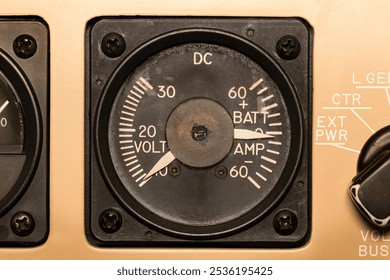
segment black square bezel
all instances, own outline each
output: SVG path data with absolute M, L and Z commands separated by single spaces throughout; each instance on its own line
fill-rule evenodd
M 87 27 L 85 53 L 86 81 L 85 150 L 85 225 L 87 240 L 97 246 L 136 247 L 165 247 L 236 247 L 279 248 L 303 246 L 309 240 L 311 228 L 311 129 L 312 107 L 312 29 L 305 20 L 298 18 L 252 18 L 200 17 L 100 17 L 91 20 Z M 148 40 L 168 31 L 197 27 L 218 29 L 244 37 L 262 48 L 278 62 L 295 86 L 304 116 L 303 131 L 303 144 L 301 160 L 298 170 L 289 191 L 276 207 L 257 223 L 246 229 L 225 237 L 196 240 L 169 235 L 145 224 L 130 214 L 115 197 L 107 185 L 96 159 L 96 151 L 93 139 L 94 118 L 98 102 L 104 88 L 104 83 L 108 81 L 116 68 L 127 55 Z M 101 48 L 102 37 L 111 32 L 122 34 L 125 39 L 126 48 L 120 56 L 113 58 L 103 52 Z M 300 56 L 295 59 L 282 59 L 275 48 L 279 39 L 287 35 L 292 35 L 299 40 L 301 48 Z M 292 211 L 299 221 L 296 230 L 290 234 L 278 234 L 273 225 L 275 216 L 285 210 Z M 103 212 L 111 209 L 120 214 L 122 225 L 118 231 L 108 233 L 99 227 L 99 218 Z
M 29 146 L 33 143 L 37 143 L 33 153 L 36 154 L 30 167 L 31 175 L 28 176 L 23 188 L 11 193 L 17 193 L 9 205 L 2 205 L 0 220 L 0 246 L 7 247 L 29 247 L 41 245 L 47 240 L 49 233 L 49 83 L 50 74 L 49 67 L 49 51 L 50 47 L 49 36 L 49 28 L 47 24 L 42 18 L 35 16 L 18 17 L 0 17 L 0 35 L 0 47 L 2 54 L 11 61 L 12 73 L 3 73 L 8 79 L 14 79 L 6 75 L 14 75 L 13 69 L 28 85 L 31 96 L 21 98 L 22 108 L 23 110 L 23 98 L 29 99 L 34 106 L 36 111 L 34 120 L 28 120 L 27 124 L 34 122 L 36 130 L 30 134 L 34 140 L 24 138 L 24 149 L 22 154 L 31 153 Z M 33 39 L 37 48 L 30 53 L 17 53 L 16 46 L 16 39 L 20 36 L 26 36 Z M 30 116 L 29 109 L 25 108 L 23 113 L 26 117 Z M 20 231 L 16 229 L 18 226 L 25 227 L 25 230 Z

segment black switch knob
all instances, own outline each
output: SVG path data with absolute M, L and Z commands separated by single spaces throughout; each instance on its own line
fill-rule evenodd
M 358 162 L 358 173 L 353 179 L 349 192 L 352 199 L 355 204 L 360 211 L 370 222 L 379 227 L 386 227 L 390 225 L 390 126 L 387 126 L 376 133 L 367 141 L 362 150 Z

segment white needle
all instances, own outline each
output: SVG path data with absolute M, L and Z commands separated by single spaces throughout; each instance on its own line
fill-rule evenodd
M 171 151 L 170 151 L 161 158 L 159 160 L 152 168 L 143 179 L 144 180 L 146 180 L 153 175 L 162 169 L 170 164 L 175 158 Z
M 273 138 L 274 136 L 258 132 L 246 129 L 234 129 L 234 139 L 248 140 L 257 139 Z
M 4 104 L 0 107 L 0 113 L 2 113 L 2 112 L 6 107 L 9 103 L 9 102 L 7 99 Z

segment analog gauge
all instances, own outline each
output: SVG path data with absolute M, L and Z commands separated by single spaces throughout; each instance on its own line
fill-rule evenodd
M 119 66 L 106 87 L 98 109 L 95 136 L 101 166 L 113 191 L 129 211 L 150 225 L 177 235 L 196 238 L 218 236 L 236 231 L 263 217 L 287 191 L 294 176 L 300 159 L 302 146 L 302 118 L 296 92 L 276 62 L 259 47 L 239 37 L 221 31 L 205 29 L 177 31 L 165 34 L 147 43 L 134 52 Z
M 48 129 L 49 120 L 48 109 L 49 86 L 48 41 L 48 28 L 46 23 L 39 18 L 0 17 L 0 246 L 8 247 L 18 246 L 23 247 L 40 245 L 47 239 L 49 228 L 49 197 L 48 193 L 49 181 L 49 160 Z

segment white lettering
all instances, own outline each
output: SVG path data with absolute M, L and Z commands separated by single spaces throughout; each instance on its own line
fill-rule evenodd
M 367 83 L 369 85 L 379 85 L 390 84 L 390 72 L 377 71 L 379 72 L 371 71 L 373 72 L 368 72 L 363 75 L 362 74 L 360 78 L 357 76 L 359 75 L 354 72 L 352 74 L 352 83 L 356 85 Z
M 146 153 L 152 153 L 156 154 L 165 153 L 166 149 L 166 141 L 134 141 L 134 146 L 137 153 L 141 152 Z
M 7 119 L 5 118 L 1 118 L 0 122 L 0 126 L 2 127 L 6 127 L 7 125 Z
M 363 257 L 367 256 L 367 246 L 363 245 L 359 245 L 359 257 Z
M 359 257 L 368 257 L 366 256 L 373 257 L 385 257 L 389 256 L 389 246 L 385 245 L 359 245 Z
M 316 141 L 319 142 L 325 141 L 328 142 L 336 142 L 334 141 L 341 142 L 345 143 L 348 139 L 348 131 L 345 129 L 317 129 L 316 132 Z
M 370 238 L 371 241 L 375 241 L 375 242 L 379 241 L 390 242 L 390 239 L 385 237 L 385 231 L 371 230 L 366 230 L 365 232 L 362 230 L 360 231 L 362 239 L 365 243 Z
M 368 84 L 390 84 L 390 72 L 369 72 L 368 74 L 367 72 L 366 79 Z
M 252 144 L 246 143 L 237 143 L 237 145 L 234 151 L 234 155 L 238 155 L 236 154 L 243 155 L 250 155 L 257 156 L 261 154 L 259 153 L 265 149 L 265 145 L 262 143 L 250 143 Z
M 345 121 L 347 117 L 348 116 L 318 116 L 317 119 L 317 127 L 320 128 L 340 128 L 344 127 Z
M 352 83 L 355 84 L 361 84 L 361 82 L 356 80 L 355 77 L 355 72 L 353 72 L 352 75 Z
M 194 65 L 199 65 L 203 63 L 207 65 L 211 65 L 212 63 L 211 56 L 212 58 L 212 53 L 206 52 L 208 53 L 203 54 L 199 52 L 194 52 L 193 61 Z
M 247 124 L 256 124 L 257 122 L 257 117 L 258 117 L 260 113 L 257 111 L 253 111 L 242 113 L 244 112 L 238 111 L 233 111 L 233 120 L 234 124 L 242 124 L 240 123 Z
M 361 95 L 356 93 L 334 93 L 332 97 L 332 103 L 335 105 L 356 106 L 361 105 Z
M 368 238 L 370 232 L 368 229 L 365 234 L 362 229 L 361 231 L 361 235 L 364 242 L 366 242 Z

